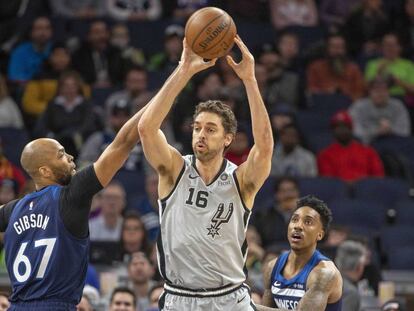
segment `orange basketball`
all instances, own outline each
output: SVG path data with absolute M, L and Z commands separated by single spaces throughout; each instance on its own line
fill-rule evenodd
M 207 7 L 198 10 L 191 15 L 186 24 L 185 31 L 186 40 L 191 49 L 200 56 L 206 59 L 212 59 L 226 55 L 231 49 L 234 43 L 234 39 L 237 33 L 235 24 L 231 16 L 221 9 L 214 7 Z

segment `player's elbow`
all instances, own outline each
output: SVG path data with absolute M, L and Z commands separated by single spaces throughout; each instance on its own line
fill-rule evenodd
M 151 131 L 151 124 L 146 119 L 142 118 L 138 124 L 138 129 L 139 135 L 141 140 L 146 137 L 150 135 Z

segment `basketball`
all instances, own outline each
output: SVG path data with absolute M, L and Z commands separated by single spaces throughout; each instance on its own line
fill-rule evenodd
M 214 7 L 207 7 L 196 11 L 191 15 L 186 24 L 185 31 L 186 40 L 190 48 L 197 54 L 205 59 L 211 59 L 221 57 L 227 54 L 233 46 L 235 37 L 237 32 L 235 24 L 231 16 L 221 9 Z

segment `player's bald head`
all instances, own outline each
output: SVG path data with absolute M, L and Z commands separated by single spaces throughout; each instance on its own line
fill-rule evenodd
M 43 166 L 47 166 L 52 158 L 52 157 L 56 157 L 58 150 L 63 147 L 55 140 L 47 138 L 41 138 L 30 142 L 25 146 L 22 152 L 21 157 L 21 164 L 25 171 L 33 178 L 37 176 L 39 168 Z

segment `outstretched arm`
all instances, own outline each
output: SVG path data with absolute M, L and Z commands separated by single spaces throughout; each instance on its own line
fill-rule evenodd
M 95 172 L 100 183 L 104 187 L 108 184 L 116 173 L 122 166 L 128 157 L 130 152 L 139 141 L 139 135 L 137 127 L 139 121 L 142 115 L 148 106 L 148 104 L 127 121 L 117 134 L 114 140 L 104 151 L 94 164 Z
M 169 112 L 176 98 L 194 74 L 215 64 L 216 59 L 206 62 L 199 56 L 192 52 L 184 38 L 182 55 L 178 66 L 164 84 L 160 90 L 150 102 L 147 110 L 143 115 L 138 127 L 145 155 L 152 167 L 157 171 L 160 176 L 160 185 L 163 184 L 164 176 L 170 185 L 175 183 L 175 180 L 181 169 L 183 161 L 181 156 L 178 151 L 169 145 L 160 129 L 162 123 Z M 165 193 L 159 193 L 162 198 Z M 169 193 L 169 189 L 166 189 L 166 193 Z
M 236 36 L 235 41 L 242 53 L 242 60 L 239 64 L 235 63 L 231 56 L 227 56 L 227 60 L 229 64 L 243 82 L 246 89 L 251 115 L 253 131 L 254 144 L 245 163 L 240 166 L 237 171 L 237 175 L 241 188 L 243 199 L 248 208 L 252 208 L 254 198 L 257 192 L 263 184 L 270 172 L 274 141 L 273 140 L 272 130 L 268 114 L 259 90 L 254 71 L 254 58 L 240 38 Z

